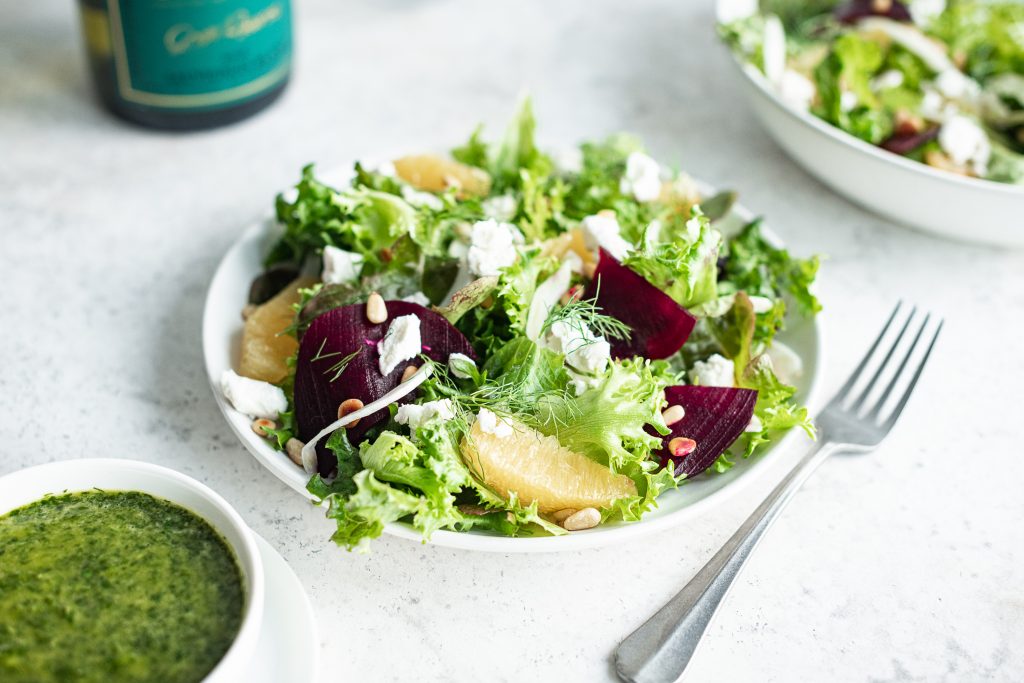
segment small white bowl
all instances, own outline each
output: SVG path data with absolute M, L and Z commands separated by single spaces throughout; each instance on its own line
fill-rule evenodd
M 1003 246 L 1024 247 L 1024 187 L 962 176 L 937 169 L 876 147 L 782 101 L 762 73 L 733 54 L 741 73 L 747 94 L 759 119 L 779 145 L 811 174 L 848 199 L 897 222 L 958 240 Z M 717 16 L 730 15 L 727 9 L 741 0 L 717 0 Z
M 222 497 L 200 482 L 167 468 L 132 460 L 118 459 L 80 459 L 52 463 L 28 468 L 0 477 L 0 515 L 38 500 L 46 495 L 90 490 L 96 488 L 107 490 L 141 491 L 180 505 L 202 517 L 221 534 L 235 554 L 241 572 L 245 593 L 242 622 L 234 641 L 221 660 L 205 678 L 203 683 L 230 683 L 243 679 L 258 640 L 264 608 L 264 570 L 260 553 L 253 534 L 238 514 Z

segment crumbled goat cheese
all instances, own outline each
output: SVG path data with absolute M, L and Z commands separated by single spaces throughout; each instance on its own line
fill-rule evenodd
M 778 85 L 779 96 L 787 104 L 801 110 L 808 110 L 817 92 L 815 84 L 802 74 L 790 69 L 786 69 L 783 74 Z
M 961 115 L 955 115 L 950 117 L 944 122 L 939 131 L 938 140 L 940 146 L 953 162 L 961 165 L 969 163 L 973 171 L 980 176 L 985 175 L 991 150 L 991 145 L 987 135 L 982 128 L 971 119 Z
M 473 376 L 464 370 L 476 367 L 475 361 L 467 355 L 456 352 L 450 354 L 448 362 L 449 370 L 454 377 L 460 379 L 469 379 Z
M 770 298 L 759 296 L 749 296 L 753 311 L 756 314 L 762 314 L 771 311 L 774 307 L 774 303 Z
M 934 82 L 936 88 L 946 99 L 967 103 L 974 103 L 980 95 L 981 89 L 978 82 L 955 69 L 948 69 L 937 76 Z
M 401 363 L 416 357 L 421 352 L 422 346 L 419 318 L 414 314 L 396 317 L 391 323 L 384 337 L 376 346 L 379 353 L 379 370 L 384 375 L 388 375 Z
M 516 260 L 518 255 L 514 245 L 523 238 L 514 225 L 507 223 L 501 223 L 491 219 L 476 222 L 471 229 L 471 244 L 467 254 L 467 258 L 470 271 L 479 276 L 498 276 L 501 270 L 513 264 Z
M 901 86 L 904 81 L 904 76 L 902 72 L 896 69 L 889 69 L 872 79 L 870 86 L 873 91 L 878 91 L 896 88 Z
M 455 415 L 454 405 L 450 399 L 442 399 L 424 403 L 419 405 L 410 403 L 399 406 L 395 418 L 399 424 L 407 425 L 413 429 L 420 427 L 435 421 L 445 421 L 453 419 Z
M 481 206 L 484 215 L 489 218 L 498 221 L 511 221 L 517 212 L 518 207 L 518 203 L 516 199 L 513 195 L 506 194 L 489 198 L 484 201 Z
M 621 228 L 613 212 L 603 212 L 598 214 L 585 217 L 580 224 L 583 234 L 585 243 L 588 249 L 596 250 L 600 247 L 606 250 L 611 256 L 621 261 L 632 250 L 632 245 L 621 236 Z
M 224 395 L 237 411 L 254 418 L 276 419 L 281 412 L 285 412 L 289 406 L 284 393 L 280 388 L 269 383 L 241 376 L 229 369 L 222 373 L 220 381 L 221 390 Z
M 485 408 L 481 408 L 478 413 L 476 420 L 480 427 L 481 431 L 491 434 L 500 438 L 507 438 L 513 434 L 513 427 L 504 419 L 499 417 L 489 410 Z
M 660 166 L 657 161 L 645 154 L 638 152 L 631 152 L 627 158 L 625 172 L 620 181 L 620 191 L 626 195 L 631 195 L 640 202 L 646 202 L 655 200 L 661 195 L 661 189 Z
M 440 210 L 444 208 L 444 203 L 441 198 L 429 192 L 420 191 L 406 185 L 402 185 L 401 192 L 402 197 L 406 202 L 415 207 L 424 207 L 436 210 Z
M 690 378 L 693 383 L 702 386 L 711 386 L 730 387 L 734 386 L 734 380 L 735 370 L 733 361 L 715 353 L 705 361 L 697 361 L 690 373 Z
M 550 327 L 544 341 L 546 348 L 563 355 L 567 364 L 578 371 L 590 374 L 597 374 L 604 371 L 610 359 L 610 344 L 602 337 L 594 334 L 584 323 L 577 321 L 556 320 Z
M 763 425 L 760 419 L 757 415 L 752 415 L 751 420 L 743 431 L 748 432 L 757 433 L 763 431 Z
M 758 0 L 737 0 L 733 2 L 717 2 L 717 19 L 719 23 L 725 24 L 748 18 L 758 12 L 759 7 Z
M 371 161 L 363 164 L 363 168 L 369 172 L 392 178 L 397 176 L 397 171 L 392 161 L 386 160 L 384 161 Z
M 403 301 L 417 304 L 426 307 L 430 305 L 430 300 L 422 291 L 418 291 L 401 299 Z
M 935 17 L 942 13 L 946 7 L 946 0 L 911 0 L 909 4 L 909 9 L 911 17 L 915 24 L 920 25 L 927 25 Z
M 858 98 L 856 94 L 850 91 L 843 91 L 840 96 L 840 109 L 844 112 L 849 112 L 856 108 L 858 102 Z
M 323 268 L 320 279 L 326 284 L 336 284 L 353 281 L 358 277 L 363 261 L 362 255 L 344 250 L 333 246 L 324 246 L 322 257 Z
M 803 362 L 799 355 L 787 345 L 776 340 L 766 351 L 766 357 L 770 361 L 771 367 L 777 378 L 785 384 L 791 385 L 803 375 Z

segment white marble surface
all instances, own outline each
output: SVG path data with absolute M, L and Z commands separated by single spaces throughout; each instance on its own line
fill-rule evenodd
M 368 556 L 349 555 L 328 543 L 329 526 L 322 516 L 258 465 L 232 437 L 212 401 L 199 354 L 202 297 L 218 259 L 246 223 L 269 208 L 274 191 L 292 182 L 302 164 L 459 142 L 482 119 L 495 132 L 523 88 L 533 92 L 545 138 L 561 141 L 626 129 L 641 133 L 663 161 L 678 162 L 711 182 L 733 186 L 797 249 L 830 254 L 820 282 L 828 353 L 826 390 L 835 388 L 897 297 L 913 300 L 947 315 L 947 331 L 902 423 L 877 455 L 829 461 L 799 495 L 750 564 L 692 664 L 688 680 L 1015 681 L 1024 677 L 1024 460 L 1020 454 L 1020 338 L 1024 331 L 1024 255 L 945 242 L 891 226 L 829 193 L 782 155 L 754 123 L 711 28 L 711 9 L 706 2 L 297 1 L 299 56 L 294 80 L 280 104 L 241 125 L 202 134 L 168 135 L 128 127 L 97 110 L 90 98 L 72 3 L 43 0 L 6 6 L 0 30 L 0 276 L 5 304 L 0 310 L 0 475 L 31 464 L 85 456 L 131 457 L 169 465 L 213 485 L 291 562 L 317 605 L 326 680 L 609 680 L 611 648 L 695 573 L 781 475 L 791 452 L 729 505 L 696 523 L 615 548 L 558 555 L 514 556 L 471 554 L 383 538 Z

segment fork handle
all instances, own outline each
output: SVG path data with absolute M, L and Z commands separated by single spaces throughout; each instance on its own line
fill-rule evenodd
M 615 667 L 620 678 L 631 683 L 672 683 L 682 675 L 715 613 L 757 544 L 793 495 L 821 462 L 835 449 L 835 444 L 822 439 L 809 451 L 748 518 L 726 543 L 680 592 L 646 622 L 624 640 L 615 651 Z

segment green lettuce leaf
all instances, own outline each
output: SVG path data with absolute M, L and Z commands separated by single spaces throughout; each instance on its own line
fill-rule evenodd
M 642 247 L 627 256 L 624 263 L 668 294 L 681 305 L 688 308 L 696 306 L 715 298 L 717 290 L 718 258 L 722 237 L 718 230 L 712 227 L 709 220 L 696 205 L 690 219 L 676 229 L 670 224 L 649 226 Z

